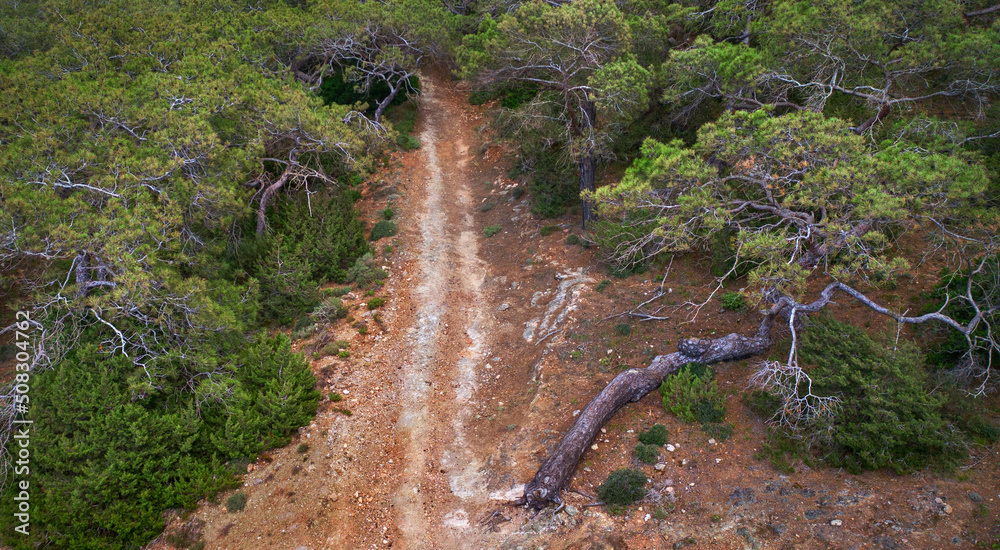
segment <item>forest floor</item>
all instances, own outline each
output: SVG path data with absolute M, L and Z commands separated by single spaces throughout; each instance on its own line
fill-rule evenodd
M 704 261 L 674 260 L 664 285 L 669 291 L 665 312 L 676 320 L 641 324 L 619 316 L 658 290 L 652 272 L 612 281 L 593 249 L 565 243 L 567 235 L 578 230 L 579 216 L 539 220 L 507 175 L 511 154 L 490 138 L 486 109 L 468 105 L 468 94 L 445 77 L 425 77 L 417 133 L 422 145 L 417 151 L 395 153 L 384 171 L 367 184 L 361 210 L 373 224 L 387 205 L 395 209 L 400 234 L 375 243 L 390 279 L 376 294 L 388 302 L 374 313 L 364 307 L 368 297 L 357 291 L 345 296 L 353 315 L 296 344 L 308 357 L 333 340 L 350 340 L 350 357 L 325 357 L 312 362 L 324 397 L 314 422 L 301 429 L 291 445 L 270 451 L 249 467 L 241 491 L 249 497 L 243 512 L 226 512 L 226 493 L 171 521 L 167 534 L 181 528 L 198 530 L 209 549 L 481 549 L 828 548 L 875 549 L 992 547 L 1000 538 L 1000 445 L 973 447 L 966 465 L 950 473 L 919 472 L 901 476 L 886 471 L 853 475 L 813 463 L 780 471 L 767 460 L 757 458 L 768 427 L 741 400 L 754 364 L 745 360 L 717 367 L 717 378 L 727 396 L 727 420 L 736 426 L 732 437 L 720 442 L 665 412 L 655 393 L 619 412 L 583 457 L 561 510 L 536 513 L 504 505 L 534 473 L 585 404 L 622 368 L 645 366 L 655 355 L 672 352 L 679 338 L 752 330 L 759 321 L 756 312 L 723 311 L 715 300 L 699 311 L 696 325 L 685 302 L 705 300 L 712 288 Z M 650 492 L 644 501 L 615 516 L 588 497 L 610 472 L 626 466 L 647 472 Z M 667 426 L 673 451 L 663 450 L 657 467 L 638 464 L 633 453 L 637 433 L 656 423 Z M 844 304 L 836 313 L 877 330 L 892 329 L 864 310 Z M 915 276 L 905 297 L 880 296 L 900 306 L 924 288 Z M 500 225 L 500 232 L 488 238 L 485 226 Z M 324 398 L 332 391 L 344 396 L 338 403 Z M 162 536 L 148 548 L 168 548 Z M 983 404 L 997 412 L 996 397 Z

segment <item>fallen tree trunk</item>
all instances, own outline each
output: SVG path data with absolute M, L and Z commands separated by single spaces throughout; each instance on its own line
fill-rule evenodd
M 774 315 L 769 315 L 755 336 L 732 334 L 721 338 L 705 340 L 683 340 L 678 345 L 678 352 L 656 357 L 647 369 L 630 369 L 616 376 L 582 411 L 574 424 L 525 488 L 524 495 L 514 503 L 541 509 L 552 503 L 560 503 L 560 493 L 568 483 L 580 459 L 601 429 L 617 411 L 629 403 L 638 401 L 659 387 L 667 377 L 674 374 L 684 365 L 691 362 L 709 364 L 744 358 L 760 354 L 769 348 L 772 342 L 769 334 Z
M 679 342 L 677 352 L 655 358 L 647 369 L 631 369 L 615 377 L 585 408 L 557 447 L 526 486 L 522 497 L 512 503 L 540 509 L 561 501 L 560 493 L 566 487 L 581 457 L 594 440 L 601 428 L 619 410 L 630 402 L 636 402 L 656 389 L 668 377 L 690 362 L 709 364 L 745 358 L 761 354 L 772 345 L 771 328 L 778 317 L 788 318 L 794 325 L 795 313 L 808 314 L 817 312 L 831 303 L 834 296 L 838 292 L 846 294 L 877 313 L 890 317 L 900 324 L 918 324 L 935 321 L 947 324 L 964 335 L 972 351 L 974 347 L 972 335 L 982 322 L 988 325 L 990 316 L 1000 310 L 999 303 L 977 303 L 972 293 L 972 284 L 968 284 L 964 296 L 958 295 L 955 299 L 964 300 L 973 305 L 977 313 L 968 323 L 963 324 L 942 313 L 944 309 L 914 317 L 897 314 L 876 303 L 863 293 L 841 282 L 833 282 L 825 287 L 816 300 L 805 305 L 787 296 L 777 299 L 765 316 L 756 334 L 750 337 L 733 333 L 717 339 L 690 339 Z M 1000 352 L 1000 345 L 991 339 L 988 345 L 979 345 L 988 354 Z M 973 273 L 982 272 L 991 256 L 984 256 Z

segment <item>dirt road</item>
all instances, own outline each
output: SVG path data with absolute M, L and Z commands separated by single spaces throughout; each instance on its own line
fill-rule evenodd
M 419 255 L 416 276 L 420 282 L 413 292 L 414 318 L 409 337 L 411 350 L 404 360 L 400 418 L 396 426 L 405 446 L 403 481 L 394 498 L 403 548 L 478 548 L 469 513 L 482 507 L 486 489 L 479 475 L 480 462 L 466 437 L 466 423 L 470 415 L 469 403 L 476 391 L 476 368 L 482 363 L 485 346 L 485 304 L 481 291 L 485 272 L 478 256 L 478 237 L 473 224 L 469 177 L 466 170 L 470 157 L 454 102 L 441 101 L 442 91 L 434 80 L 425 80 L 421 109 L 424 122 L 420 136 L 426 183 L 422 191 Z

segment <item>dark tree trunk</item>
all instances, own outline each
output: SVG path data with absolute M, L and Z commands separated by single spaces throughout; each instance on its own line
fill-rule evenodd
M 275 195 L 284 185 L 287 181 L 291 173 L 292 165 L 290 164 L 275 183 L 267 187 L 263 191 L 258 208 L 256 230 L 257 235 L 263 235 L 267 228 L 266 215 L 266 211 L 273 199 Z
M 1000 11 L 1000 4 L 996 4 L 996 5 L 986 8 L 979 10 L 964 13 L 966 17 L 972 17 L 976 16 L 985 15 L 993 12 Z
M 585 191 L 594 191 L 595 185 L 596 159 L 591 151 L 579 161 L 579 181 L 581 193 Z M 587 228 L 587 222 L 596 219 L 593 210 L 593 206 L 590 200 L 583 198 L 581 204 L 583 229 Z
M 596 117 L 596 104 L 592 101 L 585 101 L 582 106 L 583 113 L 582 120 L 584 150 L 580 152 L 579 167 L 579 184 L 581 193 L 588 191 L 593 192 L 595 188 L 596 168 L 596 155 L 590 142 Z M 587 228 L 587 221 L 592 221 L 596 219 L 591 201 L 584 197 L 581 206 L 583 230 Z
M 380 102 L 374 114 L 374 120 L 376 123 L 380 123 L 381 116 L 385 110 L 397 95 L 399 91 L 404 85 L 405 79 L 400 79 L 400 80 L 395 87 L 390 86 L 391 91 L 389 95 Z
M 871 117 L 861 125 L 854 130 L 858 135 L 862 134 L 889 115 L 891 110 L 891 106 L 888 102 L 881 106 L 879 110 L 875 115 Z
M 560 493 L 569 482 L 581 457 L 593 441 L 603 425 L 620 409 L 629 403 L 638 401 L 659 387 L 664 380 L 690 361 L 708 364 L 754 356 L 762 353 L 771 346 L 770 330 L 771 322 L 770 316 L 755 336 L 734 335 L 708 340 L 686 340 L 679 343 L 677 352 L 655 358 L 649 367 L 643 370 L 631 369 L 615 377 L 585 408 L 557 447 L 526 486 L 523 495 L 517 504 L 527 504 L 537 510 L 560 501 Z

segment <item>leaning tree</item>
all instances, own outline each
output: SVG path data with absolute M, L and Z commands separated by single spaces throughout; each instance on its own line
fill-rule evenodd
M 666 101 L 676 107 L 677 116 L 683 121 L 708 100 L 720 101 L 728 109 L 753 109 L 765 106 L 822 112 L 832 103 L 855 119 L 854 132 L 864 133 L 893 115 L 911 116 L 916 111 L 946 113 L 982 118 L 1000 87 L 1000 28 L 982 20 L 970 20 L 963 2 L 952 0 L 905 0 L 845 2 L 823 0 L 812 2 L 749 2 L 758 13 L 737 9 L 747 20 L 744 40 L 731 41 L 731 33 L 719 29 L 719 14 L 732 13 L 732 2 L 720 2 L 704 12 L 713 16 L 703 30 L 709 31 L 684 49 L 672 52 L 663 67 Z
M 748 266 L 745 292 L 764 313 L 756 333 L 680 341 L 677 352 L 655 358 L 647 369 L 631 369 L 619 375 L 582 410 L 575 423 L 526 488 L 520 502 L 539 508 L 558 501 L 580 457 L 604 424 L 623 405 L 640 400 L 688 362 L 713 363 L 760 355 L 771 347 L 775 327 L 788 326 L 793 336 L 792 350 L 786 362 L 766 362 L 758 378 L 764 383 L 781 386 L 786 403 L 804 415 L 814 414 L 829 404 L 808 393 L 807 374 L 797 366 L 795 333 L 803 317 L 827 307 L 839 293 L 903 325 L 938 322 L 962 334 L 967 350 L 960 366 L 977 380 L 980 393 L 988 389 L 996 376 L 991 362 L 1000 352 L 1000 341 L 994 333 L 1000 307 L 996 228 L 997 212 L 982 201 L 990 186 L 986 170 L 962 153 L 938 154 L 899 141 L 874 150 L 845 123 L 807 110 L 775 117 L 767 110 L 729 113 L 701 129 L 695 147 L 646 140 L 642 153 L 619 184 L 602 188 L 592 195 L 602 219 L 600 231 L 614 261 L 634 263 L 659 254 L 706 250 L 719 234 L 730 235 L 738 266 Z M 927 239 L 929 247 L 947 247 L 962 284 L 949 285 L 944 305 L 937 311 L 917 316 L 894 312 L 865 293 L 874 281 L 892 279 L 912 267 L 893 245 L 907 232 Z M 827 278 L 827 284 L 816 298 L 807 299 L 807 282 Z M 632 314 L 644 319 L 666 318 L 637 308 Z M 955 305 L 962 305 L 964 315 L 954 315 Z
M 487 17 L 481 25 L 478 33 L 466 37 L 458 56 L 465 75 L 473 77 L 486 86 L 515 82 L 538 87 L 543 91 L 528 107 L 524 122 L 529 126 L 554 123 L 557 138 L 567 145 L 578 171 L 580 192 L 594 190 L 598 158 L 605 154 L 610 137 L 616 125 L 628 119 L 646 102 L 650 76 L 632 54 L 632 35 L 626 16 L 612 0 L 582 0 L 561 4 L 538 1 L 521 5 L 516 11 L 503 15 L 497 20 Z M 584 225 L 595 218 L 590 201 L 585 198 L 582 210 Z

